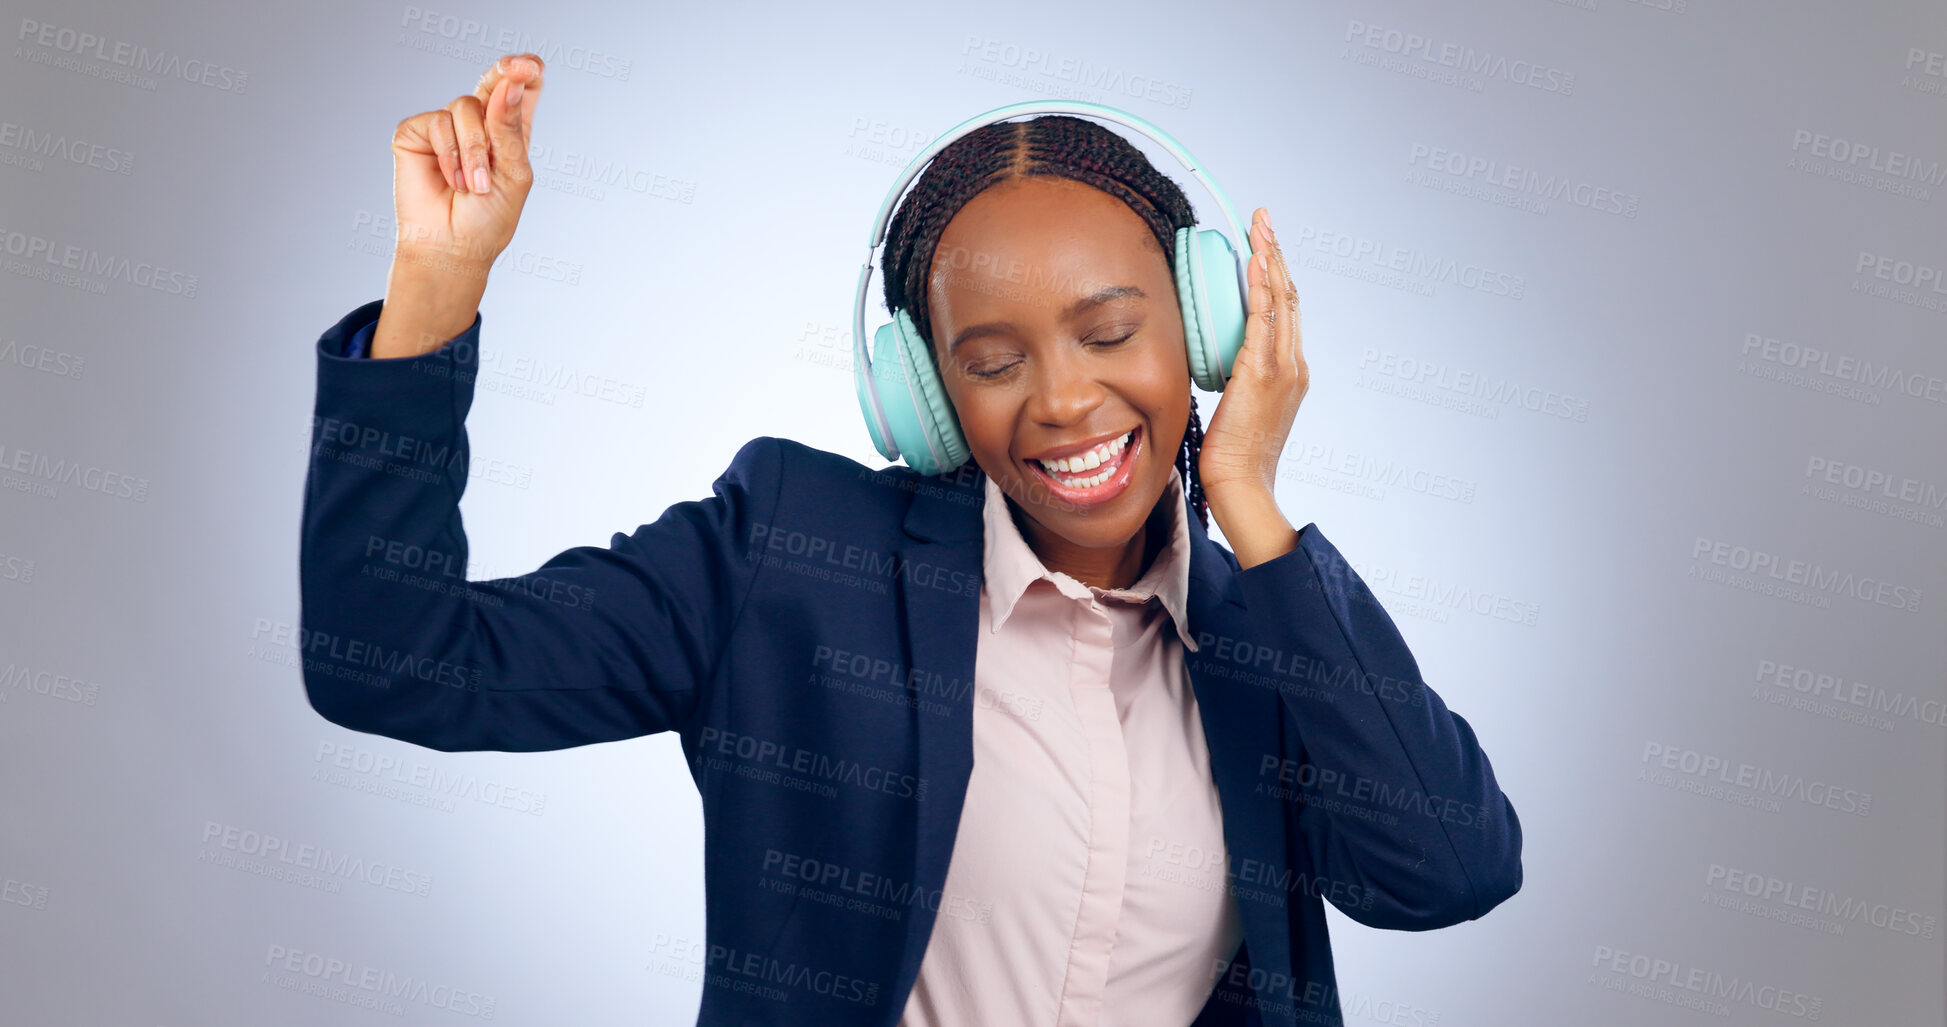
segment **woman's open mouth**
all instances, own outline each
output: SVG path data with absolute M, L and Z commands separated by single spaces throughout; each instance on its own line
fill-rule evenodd
M 1124 491 L 1133 477 L 1134 468 L 1142 449 L 1143 434 L 1140 425 L 1118 438 L 1101 444 L 1086 453 L 1056 461 L 1033 459 L 1026 461 L 1056 500 L 1071 506 L 1095 506 L 1113 499 Z

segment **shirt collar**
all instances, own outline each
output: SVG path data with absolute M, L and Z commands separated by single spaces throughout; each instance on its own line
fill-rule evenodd
M 1103 589 L 1087 585 L 1063 572 L 1049 571 L 1022 536 L 1011 515 L 1005 495 L 990 477 L 985 480 L 983 572 L 992 632 L 999 631 L 1032 581 L 1046 579 L 1063 594 L 1080 601 L 1105 594 L 1141 602 L 1156 595 L 1169 615 L 1186 649 L 1196 651 L 1186 613 L 1191 539 L 1180 471 L 1174 467 L 1160 501 L 1171 511 L 1169 539 L 1137 581 L 1125 589 Z

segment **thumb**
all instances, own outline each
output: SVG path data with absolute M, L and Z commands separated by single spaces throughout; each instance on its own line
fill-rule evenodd
M 522 195 L 533 179 L 528 157 L 527 121 L 523 116 L 523 108 L 529 108 L 538 98 L 538 91 L 525 88 L 525 84 L 504 77 L 495 87 L 483 113 L 483 123 L 489 137 L 491 172 L 498 192 L 501 187 L 515 188 Z

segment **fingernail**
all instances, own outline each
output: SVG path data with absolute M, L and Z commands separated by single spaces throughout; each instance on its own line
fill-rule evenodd
M 510 85 L 506 94 L 506 104 L 510 112 L 517 111 L 521 102 L 524 91 L 524 83 L 515 82 Z
M 477 167 L 473 170 L 472 179 L 473 191 L 478 194 L 486 194 L 489 190 L 489 174 L 485 168 Z

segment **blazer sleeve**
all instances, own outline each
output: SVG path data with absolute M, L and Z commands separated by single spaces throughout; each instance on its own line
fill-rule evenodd
M 744 445 L 704 499 L 673 504 L 654 522 L 612 537 L 607 547 L 585 546 L 564 550 L 527 575 L 490 581 L 467 581 L 468 544 L 459 507 L 471 466 L 464 420 L 473 396 L 481 321 L 434 351 L 410 358 L 345 357 L 347 339 L 376 319 L 382 300 L 356 308 L 318 340 L 316 396 L 301 526 L 299 651 L 304 683 L 312 708 L 332 723 L 441 750 L 540 751 L 622 739 L 681 727 L 714 673 L 755 578 L 752 527 L 770 522 L 782 488 L 778 440 L 762 436 Z
M 1305 525 L 1294 551 L 1238 574 L 1252 624 L 1284 651 L 1295 654 L 1290 670 L 1304 686 L 1281 689 L 1289 721 L 1303 748 L 1298 759 L 1269 758 L 1263 766 L 1298 803 L 1291 839 L 1308 854 L 1316 876 L 1338 885 L 1324 894 L 1360 898 L 1334 904 L 1355 921 L 1381 928 L 1424 931 L 1479 917 L 1518 891 L 1522 880 L 1520 823 L 1470 725 L 1427 686 L 1399 630 L 1368 587 L 1314 523 Z

